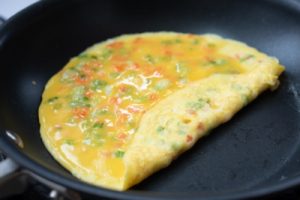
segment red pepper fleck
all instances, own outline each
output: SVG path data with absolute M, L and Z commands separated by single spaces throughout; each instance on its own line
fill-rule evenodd
M 78 84 L 82 84 L 80 85 L 85 84 L 88 82 L 88 78 L 86 76 L 84 77 L 77 76 L 75 79 L 75 82 Z
M 186 138 L 186 142 L 190 142 L 193 141 L 193 137 L 191 135 L 187 135 Z
M 86 118 L 89 112 L 89 108 L 85 107 L 81 108 L 75 108 L 73 111 L 73 115 L 74 113 L 75 117 L 82 119 Z
M 125 67 L 125 65 L 124 64 L 120 64 L 118 65 L 117 65 L 114 67 L 115 71 L 120 72 L 124 71 Z
M 199 122 L 197 126 L 197 130 L 200 131 L 204 131 L 205 129 L 204 124 L 201 122 Z

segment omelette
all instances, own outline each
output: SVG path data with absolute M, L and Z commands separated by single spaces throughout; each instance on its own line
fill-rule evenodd
M 219 125 L 229 120 L 235 113 L 254 99 L 262 92 L 268 89 L 276 89 L 279 83 L 278 77 L 285 70 L 275 57 L 270 57 L 243 43 L 211 34 L 200 35 L 169 32 L 124 35 L 96 44 L 70 60 L 63 69 L 53 76 L 48 82 L 43 93 L 42 100 L 39 109 L 40 133 L 45 146 L 55 159 L 75 176 L 84 181 L 99 186 L 116 190 L 125 190 L 140 182 L 155 172 L 166 167 L 178 156 L 193 146 L 197 140 Z

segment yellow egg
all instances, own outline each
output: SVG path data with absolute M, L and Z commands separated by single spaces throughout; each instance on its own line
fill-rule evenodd
M 180 154 L 193 146 L 197 140 L 206 134 L 210 130 L 227 121 L 239 110 L 255 98 L 264 90 L 278 86 L 278 77 L 284 69 L 275 58 L 270 57 L 240 42 L 219 37 L 215 35 L 199 35 L 168 32 L 159 32 L 127 35 L 121 36 L 92 46 L 78 56 L 71 59 L 64 68 L 51 78 L 46 85 L 39 111 L 42 140 L 53 157 L 75 176 L 89 183 L 108 188 L 119 190 L 125 190 L 138 183 L 158 170 L 167 166 Z

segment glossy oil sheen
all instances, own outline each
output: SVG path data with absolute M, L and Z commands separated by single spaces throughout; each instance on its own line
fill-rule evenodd
M 149 198 L 173 199 L 187 197 L 198 199 L 209 197 L 227 198 L 256 196 L 269 193 L 299 183 L 300 161 L 299 136 L 300 130 L 299 123 L 300 58 L 297 53 L 300 47 L 300 11 L 298 1 L 194 1 L 188 0 L 180 3 L 169 1 L 111 1 L 107 2 L 97 1 L 74 1 L 70 2 L 60 1 L 42 2 L 13 19 L 2 29 L 0 34 L 1 90 L 0 119 L 1 128 L 12 130 L 20 135 L 24 143 L 24 148 L 21 153 L 1 134 L 0 146 L 13 158 L 18 158 L 20 163 L 44 175 L 48 178 L 85 192 L 108 197 L 136 199 Z M 270 55 L 276 56 L 287 69 L 281 80 L 281 86 L 273 93 L 266 93 L 239 113 L 231 122 L 217 129 L 208 137 L 198 143 L 193 149 L 177 160 L 167 169 L 161 171 L 130 191 L 121 194 L 88 186 L 75 179 L 51 158 L 44 147 L 39 136 L 39 129 L 37 111 L 43 88 L 47 80 L 67 62 L 69 58 L 79 53 L 86 47 L 96 42 L 121 34 L 160 30 L 197 33 L 213 33 L 245 42 Z M 29 156 L 37 165 L 29 161 L 21 155 Z

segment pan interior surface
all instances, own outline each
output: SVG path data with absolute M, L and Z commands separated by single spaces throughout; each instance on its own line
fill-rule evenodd
M 21 137 L 25 146 L 20 152 L 1 134 L 0 145 L 7 154 L 13 158 L 19 158 L 23 154 L 34 161 L 36 165 L 31 165 L 22 158 L 18 162 L 38 173 L 52 180 L 76 189 L 99 195 L 122 198 L 134 197 L 138 198 L 170 198 L 193 197 L 198 199 L 202 197 L 221 197 L 225 195 L 240 194 L 242 198 L 266 193 L 289 186 L 300 182 L 300 147 L 300 127 L 299 123 L 300 115 L 300 58 L 297 54 L 300 48 L 300 4 L 295 1 L 233 1 L 195 1 L 189 0 L 179 3 L 171 1 L 108 1 L 104 2 L 93 0 L 88 2 L 78 1 L 49 1 L 41 2 L 22 12 L 7 23 L 1 31 L 0 38 L 0 58 L 2 73 L 0 90 L 3 95 L 0 101 L 0 127 L 15 132 Z M 241 111 L 229 122 L 216 129 L 207 137 L 198 142 L 191 150 L 185 153 L 167 168 L 157 173 L 127 192 L 116 193 L 84 184 L 72 176 L 51 157 L 44 147 L 40 138 L 37 112 L 44 86 L 49 78 L 64 66 L 72 56 L 76 55 L 92 44 L 122 34 L 148 32 L 153 31 L 173 31 L 199 34 L 206 33 L 215 33 L 225 37 L 242 41 L 270 55 L 278 58 L 282 64 L 286 66 L 286 71 L 281 78 L 281 85 L 276 91 L 265 93 Z

